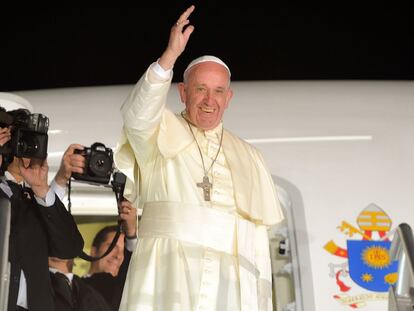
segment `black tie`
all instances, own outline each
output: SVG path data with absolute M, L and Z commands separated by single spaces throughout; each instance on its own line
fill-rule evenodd
M 52 277 L 52 283 L 56 292 L 60 294 L 59 295 L 64 297 L 72 306 L 73 303 L 73 295 L 70 281 L 66 275 L 62 273 L 58 272 L 56 272 Z
M 64 284 L 70 288 L 71 287 L 71 283 L 69 279 L 65 274 L 58 272 L 56 272 L 55 275 L 59 280 L 62 283 L 60 284 Z

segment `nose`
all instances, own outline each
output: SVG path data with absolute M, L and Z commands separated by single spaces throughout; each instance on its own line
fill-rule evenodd
M 118 259 L 119 259 L 120 255 L 120 252 L 118 247 L 116 246 L 115 246 L 112 251 L 111 251 L 109 255 L 113 258 Z
M 118 248 L 116 248 L 116 250 L 114 254 L 114 257 L 119 260 L 123 260 L 123 251 L 122 251 Z
M 205 101 L 206 104 L 207 102 L 207 104 L 213 100 L 213 98 L 212 94 L 210 90 L 207 90 L 205 93 L 204 97 Z
M 113 257 L 119 259 L 120 255 L 119 249 L 118 251 L 117 249 L 115 250 L 114 251 L 112 255 Z

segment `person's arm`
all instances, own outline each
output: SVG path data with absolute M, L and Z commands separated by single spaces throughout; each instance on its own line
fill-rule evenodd
M 183 13 L 181 15 L 177 21 L 173 26 L 170 31 L 170 35 L 167 47 L 158 61 L 158 62 L 163 69 L 166 70 L 172 69 L 176 61 L 185 49 L 191 34 L 194 30 L 194 26 L 189 24 L 189 17 L 195 8 L 193 4 Z
M 50 184 L 49 189 L 44 199 L 39 197 L 35 196 L 37 203 L 44 206 L 50 206 L 54 204 L 55 200 L 55 194 L 62 202 L 66 193 L 68 182 L 71 177 L 72 173 L 78 173 L 82 174 L 85 166 L 85 158 L 80 154 L 74 154 L 75 149 L 82 150 L 84 149 L 84 146 L 77 144 L 71 144 L 67 149 L 62 157 L 61 164 L 57 173 L 54 178 Z
M 83 248 L 84 243 L 83 239 L 71 214 L 66 209 L 63 203 L 55 196 L 53 205 L 46 207 L 42 206 L 38 206 L 38 211 L 42 217 L 47 232 L 49 243 L 49 256 L 58 257 L 64 259 L 74 258 L 79 255 Z M 35 196 L 43 200 L 46 200 L 46 195 L 49 191 L 49 187 L 47 183 L 48 168 L 46 160 L 40 161 L 32 159 L 29 167 L 24 167 L 22 160 L 20 158 L 19 163 L 20 172 L 26 183 L 30 185 Z
M 188 18 L 195 8 L 191 6 L 181 15 L 176 24 L 171 28 L 169 40 L 166 48 L 157 62 L 152 64 L 138 82 L 121 108 L 124 124 L 124 130 L 138 159 L 144 162 L 156 146 L 156 137 L 155 133 L 160 123 L 163 111 L 166 104 L 167 94 L 171 83 L 173 67 L 177 59 L 185 49 L 190 36 L 194 29 L 189 23 Z
M 66 209 L 64 205 L 56 195 L 53 206 L 46 208 L 41 208 L 39 209 L 48 232 L 49 248 L 49 256 L 58 257 L 64 259 L 68 259 L 73 258 L 79 255 L 83 249 L 84 243 L 83 239 L 78 229 L 75 221 L 73 217 Z
M 30 164 L 26 167 L 23 161 L 20 157 L 18 160 L 18 165 L 22 176 L 25 182 L 30 185 L 34 195 L 43 200 L 45 200 L 46 196 L 49 191 L 49 186 L 47 182 L 48 172 L 48 167 L 47 160 L 31 159 Z
M 121 203 L 120 209 L 120 213 L 119 217 L 122 221 L 122 225 L 125 236 L 124 258 L 120 267 L 117 275 L 114 280 L 114 289 L 113 294 L 112 305 L 114 310 L 118 310 L 121 299 L 124 286 L 132 253 L 136 246 L 138 240 L 137 233 L 138 227 L 137 214 L 137 210 L 132 205 L 129 201 L 126 200 Z
M 19 158 L 19 163 L 20 171 L 26 183 L 30 185 L 34 193 L 36 201 L 40 205 L 48 207 L 53 205 L 55 202 L 55 195 L 57 195 L 61 201 L 65 193 L 65 186 L 59 184 L 55 181 L 49 186 L 47 183 L 47 176 L 48 168 L 46 160 L 42 161 L 35 159 L 31 159 L 29 167 L 25 167 L 23 161 Z
M 136 245 L 137 241 L 137 229 L 138 231 L 137 223 L 138 225 L 137 218 L 137 209 L 127 200 L 123 200 L 119 209 L 119 219 L 121 220 L 122 228 L 126 238 L 125 244 L 126 248 L 129 252 L 133 251 Z
M 78 173 L 82 174 L 85 166 L 85 158 L 80 154 L 75 154 L 75 149 L 82 150 L 84 149 L 84 146 L 77 144 L 71 144 L 67 149 L 62 157 L 61 164 L 57 173 L 55 177 L 51 182 L 45 198 L 41 198 L 36 195 L 35 198 L 38 204 L 44 206 L 50 206 L 54 205 L 55 201 L 55 196 L 57 196 L 62 203 L 63 199 L 66 193 L 67 187 L 68 182 L 71 177 L 72 173 Z

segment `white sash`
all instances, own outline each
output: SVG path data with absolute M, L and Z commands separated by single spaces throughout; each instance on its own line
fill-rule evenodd
M 199 245 L 217 251 L 226 253 L 237 257 L 239 261 L 240 293 L 241 297 L 241 307 L 243 311 L 251 311 L 258 310 L 258 289 L 257 287 L 259 275 L 255 262 L 255 225 L 250 222 L 233 215 L 210 208 L 200 206 L 188 205 L 177 202 L 146 202 L 144 206 L 143 214 L 139 224 L 138 234 L 139 238 L 151 237 L 171 238 Z

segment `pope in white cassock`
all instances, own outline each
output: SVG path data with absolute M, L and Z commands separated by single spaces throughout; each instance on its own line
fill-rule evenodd
M 272 310 L 271 266 L 267 228 L 283 219 L 273 182 L 260 154 L 256 149 L 222 127 L 222 116 L 232 97 L 230 86 L 230 70 L 224 62 L 214 56 L 203 56 L 190 63 L 185 71 L 183 83 L 178 84 L 181 100 L 185 105 L 185 111 L 176 115 L 166 109 L 167 94 L 171 84 L 174 63 L 184 50 L 194 28 L 187 20 L 194 9 L 192 5 L 180 17 L 171 30 L 167 47 L 159 59 L 147 69 L 121 108 L 124 124 L 122 136 L 115 156 L 116 166 L 128 176 L 125 195 L 144 210 L 139 224 L 138 243 L 131 260 L 120 307 L 121 311 L 231 310 Z

